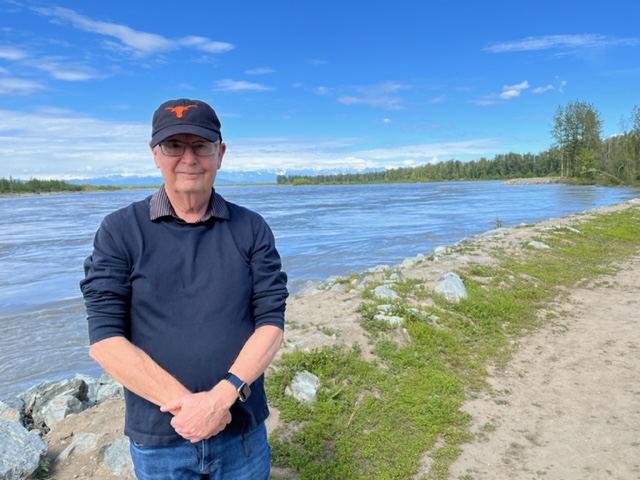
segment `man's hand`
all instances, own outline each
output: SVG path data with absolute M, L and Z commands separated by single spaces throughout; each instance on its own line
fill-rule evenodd
M 169 402 L 161 407 L 161 411 L 177 412 L 170 422 L 179 435 L 193 443 L 212 437 L 224 429 L 231 421 L 231 414 L 229 410 L 237 398 L 237 390 L 228 382 L 223 380 L 210 391 L 186 395 Z

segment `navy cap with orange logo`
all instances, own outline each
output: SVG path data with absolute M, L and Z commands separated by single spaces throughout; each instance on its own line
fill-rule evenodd
M 199 136 L 209 141 L 214 142 L 221 138 L 221 125 L 217 115 L 213 108 L 203 101 L 183 98 L 167 101 L 160 105 L 154 113 L 152 123 L 152 135 L 150 145 L 154 147 L 170 136 L 178 134 L 191 134 Z

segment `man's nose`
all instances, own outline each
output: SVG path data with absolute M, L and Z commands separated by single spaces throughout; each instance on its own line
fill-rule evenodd
M 193 150 L 192 145 L 188 144 L 185 145 L 185 150 L 182 156 L 182 161 L 189 163 L 194 163 L 198 160 L 196 160 L 196 156 Z

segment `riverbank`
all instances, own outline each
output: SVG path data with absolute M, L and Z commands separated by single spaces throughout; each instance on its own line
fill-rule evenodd
M 625 261 L 617 272 L 592 278 L 566 290 L 556 303 L 546 306 L 543 315 L 546 320 L 534 333 L 513 339 L 515 353 L 505 368 L 489 368 L 487 389 L 469 389 L 462 409 L 470 415 L 468 428 L 472 435 L 461 447 L 462 454 L 450 466 L 449 478 L 470 480 L 489 479 L 561 478 L 565 479 L 636 478 L 638 474 L 635 460 L 640 432 L 635 387 L 639 383 L 637 309 L 640 280 L 640 260 L 636 255 Z M 640 201 L 636 200 L 531 225 L 497 229 L 463 241 L 457 249 L 437 248 L 430 257 L 409 259 L 392 271 L 403 278 L 419 280 L 427 291 L 433 290 L 443 273 L 493 265 L 506 256 L 518 258 L 534 254 L 548 233 L 579 231 L 582 223 L 603 214 L 630 209 L 640 210 Z M 363 291 L 349 286 L 360 285 L 363 279 L 354 277 L 331 282 L 323 289 L 310 289 L 288 301 L 286 341 L 278 357 L 298 351 L 307 352 L 336 345 L 360 346 L 360 356 L 367 361 L 377 360 L 371 333 L 363 328 L 359 308 L 363 301 Z M 90 452 L 73 452 L 62 460 L 56 460 L 56 452 L 62 451 L 73 435 L 88 431 L 101 434 L 103 443 L 122 434 L 122 406 L 120 402 L 110 402 L 61 420 L 48 436 L 51 462 L 50 475 L 57 480 L 98 477 L 96 458 L 106 442 Z M 425 446 L 416 479 L 429 474 L 434 464 L 434 446 Z M 277 409 L 273 408 L 268 424 L 270 432 L 285 432 L 288 422 L 283 421 Z M 405 345 L 410 342 L 406 329 L 398 327 L 388 331 L 391 339 Z M 274 468 L 274 478 L 299 478 L 283 468 Z M 382 267 L 363 277 L 367 279 L 387 270 Z

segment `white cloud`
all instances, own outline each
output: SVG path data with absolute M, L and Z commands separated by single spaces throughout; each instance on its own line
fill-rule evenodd
M 273 69 L 268 67 L 258 67 L 260 68 L 249 69 L 251 70 L 246 70 L 245 73 L 251 75 L 262 75 L 272 73 L 276 70 Z
M 30 55 L 26 51 L 10 46 L 0 46 L 0 58 L 6 60 L 14 61 L 23 59 L 28 57 Z
M 107 121 L 88 116 L 80 112 L 61 109 L 42 109 L 31 112 L 0 110 L 0 139 L 5 153 L 0 159 L 0 176 L 26 179 L 30 177 L 63 179 L 97 177 L 109 175 L 159 175 L 147 145 L 151 127 L 145 122 Z M 228 139 L 229 145 L 222 167 L 227 171 L 272 169 L 276 166 L 285 169 L 306 169 L 386 167 L 390 168 L 427 163 L 442 158 L 474 158 L 504 150 L 497 139 L 488 138 L 451 142 L 399 145 L 373 149 L 367 148 L 367 139 L 355 137 L 343 137 L 282 136 L 278 137 L 239 137 Z
M 396 82 L 384 82 L 382 83 L 373 85 L 359 86 L 351 87 L 355 94 L 343 94 L 338 97 L 338 102 L 348 105 L 362 104 L 387 109 L 399 109 L 403 108 L 403 99 L 395 93 L 410 88 L 408 85 Z
M 509 99 L 514 98 L 519 96 L 522 90 L 529 88 L 529 83 L 525 80 L 519 84 L 513 85 L 504 85 L 503 90 L 499 97 L 503 99 Z
M 273 90 L 273 88 L 262 84 L 249 82 L 245 81 L 239 81 L 228 79 L 223 79 L 215 82 L 215 89 L 221 91 L 266 91 Z
M 549 84 L 544 87 L 538 87 L 532 90 L 532 93 L 536 94 L 540 94 L 550 90 L 553 90 L 555 87 L 553 85 Z
M 201 36 L 191 36 L 175 39 L 166 38 L 162 35 L 135 30 L 125 25 L 95 20 L 79 14 L 73 10 L 61 7 L 51 8 L 33 8 L 37 13 L 52 18 L 57 22 L 67 22 L 77 29 L 87 32 L 97 34 L 116 39 L 123 46 L 137 54 L 149 54 L 170 51 L 180 47 L 193 47 L 209 53 L 220 53 L 233 49 L 234 45 L 224 42 L 217 42 Z
M 383 124 L 390 124 L 394 122 L 389 118 L 384 118 L 382 121 Z
M 0 77 L 0 94 L 5 95 L 27 95 L 45 88 L 43 84 L 30 80 L 12 77 Z
M 0 141 L 6 145 L 5 154 L 0 160 L 0 171 L 2 175 L 26 179 L 30 177 L 45 178 L 82 178 L 88 176 L 99 176 L 118 173 L 123 174 L 155 174 L 155 169 L 146 142 L 150 135 L 150 128 L 145 125 L 103 121 L 85 116 L 78 112 L 59 109 L 48 109 L 35 112 L 0 110 Z
M 44 58 L 31 62 L 31 66 L 38 69 L 49 73 L 55 78 L 59 80 L 72 81 L 82 81 L 100 77 L 104 75 L 86 66 L 69 64 L 60 62 L 60 59 L 52 58 Z
M 222 53 L 230 50 L 235 47 L 227 42 L 213 41 L 205 37 L 197 36 L 188 36 L 176 41 L 182 46 L 193 47 L 208 53 Z
M 493 53 L 497 53 L 544 50 L 549 49 L 567 49 L 627 46 L 640 46 L 640 39 L 636 38 L 619 38 L 596 34 L 584 34 L 580 35 L 551 35 L 536 37 L 527 37 L 523 39 L 512 41 L 495 43 L 488 46 L 482 50 Z
M 328 88 L 323 86 L 320 86 L 315 88 L 314 92 L 319 95 L 326 95 L 329 93 L 329 89 Z

